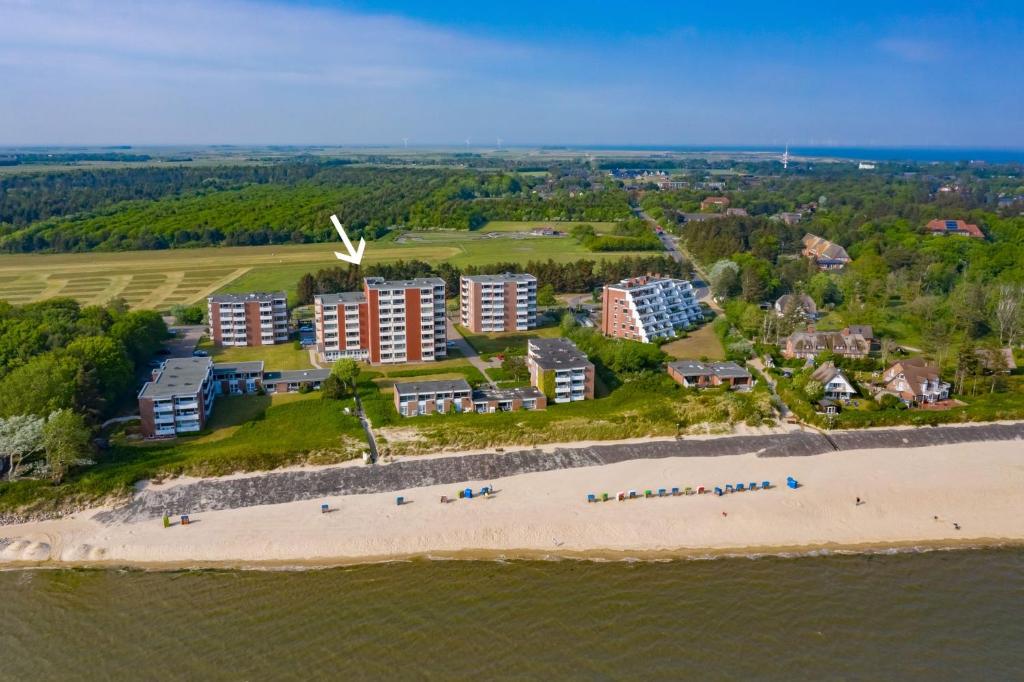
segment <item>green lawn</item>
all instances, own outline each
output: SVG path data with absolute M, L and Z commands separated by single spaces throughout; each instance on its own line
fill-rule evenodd
M 677 359 L 698 359 L 706 357 L 711 360 L 725 360 L 725 352 L 720 341 L 711 324 L 706 324 L 684 338 L 664 345 L 660 348 L 671 357 Z
M 296 370 L 314 368 L 310 362 L 309 353 L 306 349 L 296 349 L 291 341 L 286 343 L 268 346 L 244 347 L 215 347 L 207 338 L 199 344 L 199 348 L 206 350 L 210 355 L 214 362 L 238 362 L 263 360 L 265 370 Z
M 43 509 L 78 503 L 94 503 L 108 496 L 126 496 L 136 481 L 178 475 L 213 476 L 242 471 L 264 470 L 300 463 L 332 463 L 359 457 L 366 448 L 365 436 L 356 417 L 344 414 L 344 408 L 354 406 L 353 401 L 321 400 L 318 393 L 279 401 L 256 398 L 252 404 L 241 403 L 249 397 L 228 398 L 214 407 L 215 424 L 221 425 L 218 430 L 196 438 L 133 444 L 118 442 L 102 454 L 97 464 L 72 473 L 65 483 L 56 487 L 45 481 L 22 481 L 0 484 L 0 509 L 9 510 L 30 506 Z M 263 416 L 237 425 L 239 420 L 257 413 L 262 406 Z
M 488 355 L 502 352 L 509 348 L 513 348 L 525 354 L 527 341 L 531 338 L 552 338 L 561 336 L 561 328 L 557 325 L 542 327 L 526 332 L 511 332 L 476 334 L 472 333 L 466 328 L 460 325 L 456 325 L 457 330 L 480 355 Z

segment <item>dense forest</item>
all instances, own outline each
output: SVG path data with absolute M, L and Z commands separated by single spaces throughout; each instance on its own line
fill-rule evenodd
M 328 216 L 336 213 L 353 235 L 378 238 L 390 227 L 476 229 L 490 220 L 617 220 L 629 217 L 628 194 L 612 184 L 591 188 L 586 180 L 567 174 L 567 181 L 553 182 L 541 197 L 533 188 L 542 180 L 533 176 L 493 171 L 353 166 L 345 162 L 317 162 L 303 161 L 254 166 L 182 167 L 148 167 L 101 170 L 76 170 L 0 177 L 0 250 L 17 253 L 179 248 L 218 245 L 253 245 L 323 241 L 335 238 Z
M 0 301 L 0 418 L 15 415 L 45 416 L 62 409 L 72 410 L 94 424 L 111 415 L 134 396 L 138 376 L 168 335 L 167 328 L 159 314 L 152 311 L 129 311 L 123 302 L 115 300 L 105 306 L 82 307 L 73 299 L 56 298 L 41 302 L 19 306 Z
M 620 259 L 595 261 L 585 259 L 567 263 L 530 261 L 526 263 L 505 262 L 482 266 L 457 267 L 448 263 L 441 263 L 435 266 L 422 261 L 414 260 L 375 264 L 364 267 L 354 266 L 328 268 L 301 276 L 297 287 L 299 304 L 310 304 L 316 294 L 361 290 L 363 277 L 377 276 L 389 279 L 403 279 L 432 276 L 442 277 L 450 294 L 459 290 L 459 280 L 462 275 L 495 274 L 506 272 L 528 272 L 536 276 L 540 285 L 552 285 L 556 293 L 574 293 L 592 291 L 607 283 L 642 274 L 657 273 L 667 276 L 689 278 L 693 274 L 688 264 L 678 262 L 669 257 L 668 256 L 626 257 Z

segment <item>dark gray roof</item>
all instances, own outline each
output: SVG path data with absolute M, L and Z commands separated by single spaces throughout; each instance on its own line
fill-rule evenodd
M 342 292 L 330 294 L 318 294 L 315 298 L 320 300 L 323 305 L 336 305 L 340 303 L 363 303 L 366 299 L 363 292 Z
M 750 372 L 736 363 L 731 361 L 705 363 L 697 360 L 677 360 L 667 364 L 683 376 L 712 375 L 727 378 L 751 378 Z
M 271 302 L 275 299 L 287 299 L 287 295 L 283 290 L 276 292 L 259 292 L 230 294 L 219 294 L 208 297 L 210 301 L 216 303 L 236 303 L 253 302 L 257 301 L 262 302 Z
M 309 369 L 305 370 L 268 371 L 264 373 L 264 381 L 269 382 L 305 382 L 324 381 L 330 374 L 330 369 Z
M 364 279 L 366 287 L 373 289 L 417 288 L 427 287 L 442 286 L 446 283 L 443 278 L 435 277 L 416 278 L 405 280 L 387 280 L 377 277 L 369 277 Z
M 396 383 L 394 387 L 395 392 L 399 395 L 407 395 L 445 393 L 458 391 L 469 392 L 471 388 L 465 379 L 453 379 L 451 380 L 440 380 L 400 383 Z
M 536 338 L 528 340 L 528 347 L 530 356 L 539 367 L 546 370 L 567 369 L 591 364 L 588 359 L 586 354 L 579 350 L 571 340 L 566 338 Z
M 256 361 L 222 362 L 213 364 L 213 370 L 215 374 L 220 373 L 240 373 L 263 372 L 264 366 L 264 361 L 260 360 Z
M 462 278 L 469 281 L 481 283 L 499 283 L 503 282 L 536 281 L 536 277 L 531 274 L 525 273 L 510 273 L 506 272 L 501 274 L 481 275 L 463 275 Z
M 165 361 L 156 378 L 146 383 L 140 392 L 138 397 L 154 399 L 194 395 L 201 390 L 202 384 L 212 366 L 212 360 L 207 357 L 190 357 L 186 358 L 173 358 Z
M 504 388 L 495 388 L 483 387 L 473 391 L 473 401 L 481 401 L 523 399 L 538 399 L 544 397 L 543 393 L 535 387 L 530 386 L 528 387 Z

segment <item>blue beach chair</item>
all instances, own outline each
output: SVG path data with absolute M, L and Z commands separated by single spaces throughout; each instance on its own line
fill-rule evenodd
M 714 490 L 715 495 L 720 496 L 724 495 L 723 494 L 723 490 L 719 487 L 715 487 Z
M 725 489 L 726 493 L 730 493 L 734 492 L 734 486 L 731 484 L 726 484 Z
M 678 496 L 681 490 L 677 487 L 673 487 L 671 490 L 671 494 L 674 496 Z
M 743 483 L 737 483 L 735 488 L 736 492 L 741 492 L 745 490 L 745 487 Z
M 666 494 L 666 489 L 664 488 L 659 488 L 658 491 L 658 496 L 663 498 Z
M 590 493 L 591 494 L 587 494 L 587 502 L 590 503 L 596 502 L 596 497 L 594 494 Z
M 761 485 L 762 490 L 765 490 L 770 488 L 771 487 L 769 481 L 763 481 Z

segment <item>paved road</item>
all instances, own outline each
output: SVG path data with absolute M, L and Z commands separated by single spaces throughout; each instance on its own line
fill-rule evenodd
M 690 279 L 694 290 L 694 294 L 698 301 L 705 300 L 714 310 L 721 310 L 711 296 L 710 288 L 707 284 L 707 276 L 690 255 L 681 250 L 676 239 L 664 231 L 659 233 L 656 229 L 662 227 L 651 216 L 638 207 L 633 207 L 634 214 L 647 221 L 655 232 L 665 249 L 673 259 L 680 263 L 689 262 L 697 276 Z
M 722 456 L 755 453 L 762 457 L 811 456 L 833 451 L 888 447 L 924 447 L 941 444 L 1024 439 L 1024 422 L 1012 424 L 983 424 L 966 426 L 833 432 L 827 437 L 815 432 L 798 432 L 760 436 L 741 436 L 641 443 L 558 449 L 551 453 L 532 450 L 424 459 L 408 458 L 392 464 L 370 467 L 350 466 L 308 471 L 273 473 L 228 480 L 216 479 L 178 486 L 162 491 L 142 491 L 127 505 L 96 515 L 101 522 L 135 521 L 160 517 L 165 510 L 174 514 L 191 513 L 322 498 L 329 496 L 388 492 L 427 486 L 478 481 L 483 482 L 524 473 L 596 466 L 631 460 L 675 457 Z
M 170 353 L 169 357 L 175 358 L 190 357 L 200 339 L 206 331 L 205 327 L 201 325 L 192 325 L 188 326 L 179 326 L 171 327 L 172 331 L 176 331 L 177 335 L 165 342 L 165 346 Z
M 447 332 L 447 337 L 449 342 L 454 342 L 454 347 L 459 350 L 466 359 L 483 374 L 488 384 L 492 387 L 496 387 L 496 385 L 489 377 L 486 370 L 495 366 L 484 361 L 475 350 L 456 329 L 451 319 L 446 316 Z

